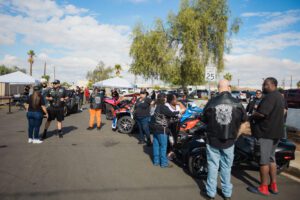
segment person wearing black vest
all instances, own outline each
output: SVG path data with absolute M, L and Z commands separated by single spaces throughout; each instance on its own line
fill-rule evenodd
M 88 126 L 87 130 L 93 130 L 94 128 L 94 121 L 96 115 L 97 121 L 97 129 L 100 130 L 101 126 L 101 119 L 102 105 L 103 93 L 100 93 L 100 89 L 99 88 L 95 88 L 93 92 L 90 96 L 89 100 L 90 104 L 90 115 L 89 128 Z
M 211 99 L 204 108 L 203 120 L 207 125 L 207 134 L 208 140 L 207 147 L 207 151 L 208 172 L 206 188 L 208 199 L 214 199 L 217 191 L 217 181 L 219 168 L 220 172 L 222 191 L 225 199 L 230 199 L 232 194 L 233 187 L 231 183 L 231 169 L 234 157 L 234 143 L 237 137 L 238 131 L 242 122 L 245 122 L 247 118 L 246 112 L 242 104 L 237 99 L 233 98 L 229 91 L 230 89 L 229 82 L 226 80 L 221 80 L 218 85 L 219 94 Z
M 253 125 L 251 126 L 252 130 L 252 134 L 257 138 L 260 146 L 260 176 L 261 182 L 260 186 L 256 188 L 250 187 L 247 189 L 251 192 L 266 196 L 270 194 L 270 192 L 274 194 L 278 193 L 277 183 L 276 179 L 277 169 L 275 157 L 275 151 L 277 147 L 279 140 L 284 137 L 284 101 L 283 97 L 277 89 L 277 85 L 278 83 L 276 79 L 272 77 L 264 79 L 263 87 L 263 91 L 265 95 L 258 107 L 257 111 L 253 113 L 252 117 Z M 270 177 L 270 183 L 268 186 L 268 180 Z
M 55 80 L 52 84 L 53 84 L 53 87 L 49 89 L 46 99 L 50 104 L 48 108 L 48 112 L 49 116 L 47 121 L 45 125 L 45 129 L 43 134 L 42 139 L 46 139 L 47 135 L 47 131 L 52 121 L 56 119 L 57 121 L 57 126 L 59 138 L 63 138 L 62 127 L 62 122 L 64 119 L 64 111 L 65 101 L 68 97 L 66 95 L 66 91 L 64 87 L 61 87 L 60 82 L 59 80 Z

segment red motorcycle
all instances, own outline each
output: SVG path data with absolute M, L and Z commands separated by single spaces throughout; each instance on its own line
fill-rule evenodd
M 131 95 L 126 95 L 123 97 L 131 97 L 131 99 L 129 100 L 116 101 L 112 99 L 108 99 L 108 98 L 104 100 L 105 103 L 111 106 L 112 109 L 110 109 L 112 113 L 112 130 L 114 131 L 118 130 L 120 133 L 124 133 L 126 134 L 131 133 L 134 128 L 135 124 L 131 111 L 136 101 L 139 94 L 129 94 Z

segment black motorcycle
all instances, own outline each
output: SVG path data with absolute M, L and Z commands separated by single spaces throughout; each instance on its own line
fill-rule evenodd
M 179 132 L 177 136 L 177 143 L 173 145 L 173 149 L 176 156 L 176 162 L 178 162 L 188 169 L 189 173 L 196 178 L 205 178 L 207 174 L 206 141 L 207 141 L 206 128 L 205 124 L 200 121 L 199 124 L 188 132 Z M 257 142 L 256 138 L 251 136 L 241 135 L 237 140 L 235 144 L 235 156 L 233 165 L 237 167 L 243 163 L 252 166 L 259 166 L 258 162 L 260 157 L 259 152 L 259 146 Z M 295 159 L 295 151 L 296 147 L 294 143 L 286 139 L 281 139 L 276 150 L 276 161 L 278 173 L 280 173 L 289 167 L 290 161 Z

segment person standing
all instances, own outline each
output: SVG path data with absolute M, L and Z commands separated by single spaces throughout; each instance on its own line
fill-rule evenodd
M 175 117 L 179 115 L 178 111 L 173 112 L 165 105 L 166 101 L 166 95 L 164 93 L 158 94 L 156 102 L 156 107 L 151 123 L 151 128 L 153 131 L 153 162 L 154 166 L 161 166 L 162 168 L 171 167 L 173 166 L 171 164 L 170 166 L 168 162 L 167 153 L 168 135 L 170 134 L 170 130 L 168 126 L 169 124 L 169 119 L 173 117 Z
M 138 125 L 139 129 L 139 144 L 144 144 L 145 140 L 145 135 L 146 137 L 146 141 L 148 146 L 152 145 L 151 144 L 150 131 L 149 125 L 150 119 L 150 108 L 152 100 L 151 99 L 147 97 L 147 91 L 143 89 L 140 93 L 140 97 L 137 100 L 135 104 L 135 107 L 134 114 L 136 118 L 136 121 Z
M 46 100 L 49 101 L 50 105 L 48 109 L 48 112 L 49 116 L 47 121 L 45 125 L 44 133 L 42 138 L 46 140 L 47 135 L 47 131 L 52 121 L 56 119 L 57 121 L 57 126 L 59 137 L 59 138 L 63 138 L 62 127 L 62 122 L 64 119 L 64 111 L 65 101 L 68 97 L 66 95 L 66 91 L 64 87 L 61 87 L 60 82 L 58 79 L 53 82 L 53 86 L 49 91 L 47 95 Z
M 278 194 L 277 179 L 276 175 L 277 171 L 275 156 L 275 151 L 280 139 L 284 137 L 284 102 L 283 97 L 277 89 L 278 82 L 274 77 L 269 77 L 264 80 L 263 87 L 263 91 L 265 95 L 258 108 L 256 112 L 253 113 L 252 118 L 254 120 L 254 124 L 252 130 L 253 135 L 257 138 L 260 146 L 260 178 L 261 182 L 260 186 L 256 188 L 252 187 L 246 188 L 251 192 L 262 195 L 268 196 L 270 192 L 274 194 Z M 267 182 L 270 177 L 270 183 Z
M 256 90 L 256 94 L 254 99 L 251 101 L 249 103 L 246 108 L 246 113 L 247 111 L 248 115 L 252 115 L 253 112 L 257 110 L 258 106 L 262 99 L 262 91 L 260 90 Z
M 42 143 L 42 142 L 39 137 L 39 133 L 40 127 L 42 123 L 44 113 L 47 118 L 48 118 L 48 114 L 45 106 L 45 102 L 40 92 L 41 88 L 38 86 L 34 86 L 33 90 L 33 94 L 29 96 L 26 106 L 28 123 L 28 143 L 38 144 Z
M 90 113 L 89 128 L 88 126 L 87 130 L 93 130 L 94 128 L 94 120 L 96 116 L 97 122 L 97 130 L 100 130 L 101 126 L 101 121 L 102 103 L 102 99 L 103 97 L 101 93 L 100 92 L 99 88 L 95 88 L 93 92 L 90 96 L 90 100 L 89 98 L 90 104 Z
M 85 103 L 89 102 L 89 98 L 90 94 L 89 89 L 87 86 L 84 91 Z
M 231 96 L 229 82 L 226 80 L 221 80 L 218 85 L 219 94 L 208 102 L 204 109 L 203 120 L 207 125 L 207 137 L 208 139 L 206 148 L 208 167 L 208 173 L 206 187 L 206 194 L 209 199 L 214 199 L 217 191 L 217 184 L 218 172 L 220 168 L 220 173 L 222 192 L 224 196 L 224 199 L 230 199 L 232 194 L 233 187 L 231 183 L 231 170 L 234 158 L 234 143 L 237 137 L 238 131 L 242 122 L 245 122 L 247 118 L 246 112 L 242 104 L 236 99 Z
M 169 108 L 170 111 L 175 112 L 176 112 L 182 115 L 186 110 L 186 108 L 181 102 L 177 101 L 177 99 L 176 95 L 172 94 L 168 94 L 167 97 L 167 101 L 165 105 Z M 178 121 L 176 120 L 174 121 L 169 123 L 169 125 L 170 131 L 174 141 L 174 144 L 172 145 L 169 141 L 168 146 L 168 158 L 171 159 L 174 154 L 173 150 L 173 146 L 176 145 L 177 143 L 177 131 Z

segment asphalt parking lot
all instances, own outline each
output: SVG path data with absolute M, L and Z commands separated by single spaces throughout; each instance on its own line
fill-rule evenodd
M 88 121 L 88 110 L 67 117 L 64 123 L 64 138 L 60 139 L 54 135 L 55 123 L 50 126 L 50 137 L 41 145 L 27 144 L 27 123 L 24 111 L 18 111 L 14 110 L 13 114 L 6 114 L 7 110 L 2 108 L 0 113 L 0 199 L 53 199 L 57 200 L 80 199 L 95 199 L 132 200 L 143 199 L 147 200 L 160 199 L 168 200 L 195 199 L 204 199 L 200 194 L 203 189 L 204 181 L 192 179 L 182 168 L 175 165 L 169 169 L 162 169 L 151 164 L 151 148 L 139 145 L 134 135 L 125 135 L 110 131 L 110 122 L 103 117 L 103 126 L 101 130 L 87 131 Z M 246 188 L 250 185 L 258 185 L 258 172 L 253 169 L 242 170 L 235 169 L 232 176 L 234 188 L 233 199 L 251 200 L 256 199 L 279 199 L 298 200 L 300 193 L 300 183 L 281 175 L 278 178 L 280 194 L 276 196 L 262 197 L 249 193 Z M 216 199 L 222 199 L 219 195 Z

